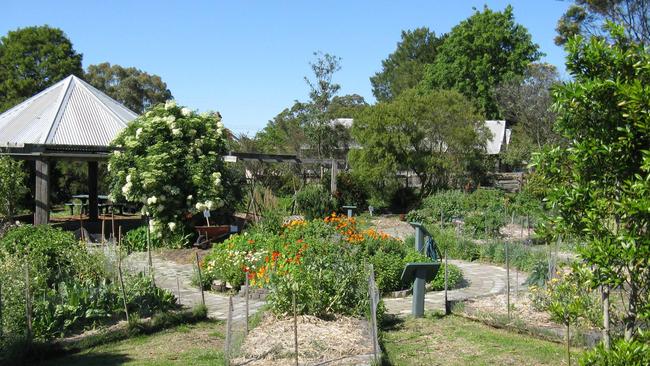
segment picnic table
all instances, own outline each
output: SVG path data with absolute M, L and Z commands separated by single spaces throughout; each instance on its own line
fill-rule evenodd
M 74 207 L 79 206 L 81 206 L 81 211 L 83 214 L 87 208 L 89 198 L 89 194 L 76 194 L 78 195 L 73 195 L 72 198 L 80 200 L 82 202 L 79 204 L 71 202 L 66 203 L 64 204 L 70 208 L 70 214 L 74 216 Z M 108 201 L 108 196 L 106 195 L 98 195 L 97 197 L 100 202 L 104 202 Z M 104 204 L 99 205 L 102 206 L 106 206 L 105 202 Z

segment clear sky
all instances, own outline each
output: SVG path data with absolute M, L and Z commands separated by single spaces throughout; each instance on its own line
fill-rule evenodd
M 309 63 L 315 50 L 331 53 L 342 58 L 342 70 L 335 75 L 335 81 L 342 85 L 341 94 L 359 93 L 369 102 L 374 102 L 369 77 L 380 69 L 382 60 L 395 49 L 402 30 L 426 26 L 438 34 L 448 32 L 454 25 L 471 15 L 473 7 L 482 8 L 486 3 L 491 9 L 502 10 L 508 3 L 513 6 L 517 22 L 528 28 L 535 42 L 546 55 L 544 61 L 554 64 L 563 73 L 565 52 L 553 43 L 556 22 L 570 2 L 553 0 L 474 1 L 464 0 L 396 1 L 381 0 L 369 1 L 278 1 L 266 0 L 194 1 L 94 0 L 71 1 L 4 0 L 0 17 L 0 35 L 20 27 L 46 24 L 63 29 L 83 57 L 83 66 L 107 61 L 125 66 L 133 66 L 161 76 L 179 103 L 201 111 L 210 110 L 220 111 L 227 127 L 238 133 L 253 133 L 261 128 L 281 110 L 292 105 L 294 100 L 307 100 L 308 88 L 302 77 L 310 74 Z

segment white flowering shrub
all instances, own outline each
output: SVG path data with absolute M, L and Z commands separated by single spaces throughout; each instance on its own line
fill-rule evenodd
M 226 141 L 224 135 L 224 127 L 219 114 L 197 114 L 187 108 L 177 106 L 173 100 L 155 107 L 130 123 L 112 143 L 117 149 L 110 158 L 108 169 L 111 176 L 111 200 L 117 201 L 139 202 L 143 204 L 143 214 L 147 214 L 151 217 L 150 226 L 152 233 L 158 237 L 168 237 L 175 231 L 186 225 L 186 213 L 201 212 L 205 209 L 216 210 L 224 205 L 224 181 L 227 177 L 222 156 L 226 151 Z

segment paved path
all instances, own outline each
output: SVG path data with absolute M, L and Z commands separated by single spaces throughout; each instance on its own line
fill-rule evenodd
M 448 299 L 452 301 L 459 301 L 474 298 L 498 294 L 506 291 L 506 269 L 501 267 L 481 263 L 469 262 L 457 260 L 449 260 L 449 263 L 458 266 L 463 272 L 464 279 L 468 282 L 468 286 L 460 289 L 448 291 Z M 412 295 L 404 298 L 385 298 L 384 300 L 388 314 L 407 315 L 411 313 L 412 301 Z M 444 310 L 444 291 L 437 291 L 433 292 L 427 292 L 425 296 L 425 310 Z M 513 293 L 517 288 L 517 278 L 519 283 L 519 290 L 525 288 L 524 282 L 525 282 L 527 275 L 521 272 L 511 270 L 510 275 L 510 286 Z
M 448 299 L 452 301 L 458 301 L 502 293 L 506 291 L 506 269 L 495 265 L 457 260 L 449 260 L 449 263 L 457 266 L 462 270 L 464 279 L 468 282 L 468 286 L 461 289 L 448 291 Z M 414 229 L 410 224 L 393 217 L 376 217 L 372 222 L 375 229 L 403 240 L 409 235 L 414 235 Z M 412 295 L 405 298 L 384 298 L 387 312 L 393 314 L 406 315 L 411 313 L 412 301 Z M 425 295 L 425 310 L 444 310 L 444 290 L 443 291 L 429 292 Z M 524 284 L 528 274 L 511 270 L 510 275 L 510 286 L 512 292 L 525 288 Z M 520 285 L 517 286 L 517 279 Z
M 157 286 L 168 290 L 178 297 L 179 288 L 180 286 L 180 303 L 185 306 L 192 307 L 201 303 L 201 291 L 190 283 L 195 270 L 195 266 L 188 264 L 181 264 L 163 259 L 153 254 L 152 260 L 153 264 L 155 281 Z M 228 303 L 228 296 L 214 293 L 206 291 L 204 292 L 206 305 L 208 309 L 208 316 L 211 318 L 225 320 L 227 317 Z M 136 252 L 128 256 L 124 261 L 124 268 L 134 272 L 140 272 L 148 267 L 147 252 Z M 233 296 L 233 319 L 236 321 L 245 319 L 245 299 L 241 296 Z M 264 301 L 249 299 L 249 315 L 253 315 L 264 303 Z

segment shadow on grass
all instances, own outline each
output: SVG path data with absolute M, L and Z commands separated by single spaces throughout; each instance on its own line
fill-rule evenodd
M 89 354 L 77 354 L 65 356 L 61 358 L 55 358 L 36 364 L 40 366 L 52 366 L 61 364 L 60 362 L 64 361 L 66 366 L 106 366 L 121 365 L 132 360 L 133 359 L 124 354 L 104 352 L 96 352 Z

